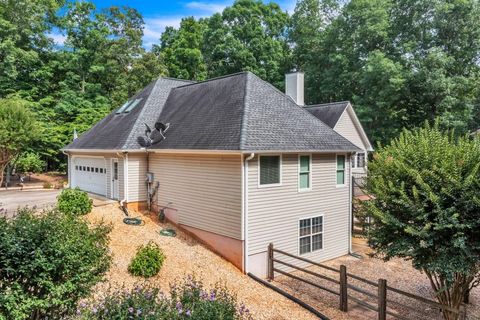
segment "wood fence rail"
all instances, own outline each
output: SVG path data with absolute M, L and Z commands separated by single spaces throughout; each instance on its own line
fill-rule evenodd
M 459 315 L 464 319 L 466 315 L 458 310 L 429 299 L 389 286 L 386 279 L 379 279 L 375 282 L 347 272 L 346 266 L 342 265 L 338 269 L 277 249 L 276 250 L 271 242 L 268 246 L 267 278 L 270 282 L 275 279 L 275 272 L 310 285 L 316 288 L 330 293 L 339 296 L 339 309 L 344 312 L 348 312 L 348 301 L 350 300 L 360 305 L 377 313 L 379 320 L 386 320 L 387 315 L 403 320 L 407 320 L 407 318 L 389 309 L 391 303 L 400 305 L 400 306 L 415 312 L 424 312 L 424 310 L 419 310 L 411 306 L 387 299 L 389 291 L 416 300 L 440 311 L 448 311 Z M 321 274 L 282 260 L 274 255 L 275 253 L 292 258 L 296 261 L 301 261 L 324 269 L 339 274 L 337 279 Z M 276 263 L 305 273 L 314 277 L 328 281 L 339 287 L 337 290 L 328 288 L 310 280 L 301 277 L 275 267 Z M 377 306 L 373 305 L 349 294 L 349 290 L 362 294 L 377 301 Z M 349 278 L 359 281 L 371 287 L 372 291 L 348 283 Z

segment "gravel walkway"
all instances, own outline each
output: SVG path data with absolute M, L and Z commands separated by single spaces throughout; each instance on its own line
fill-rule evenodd
M 414 269 L 409 261 L 397 259 L 384 263 L 381 259 L 370 258 L 366 253 L 370 251 L 366 245 L 362 248 L 357 241 L 356 252 L 360 251 L 363 258 L 359 259 L 351 256 L 345 256 L 323 263 L 337 269 L 343 264 L 347 267 L 347 272 L 375 282 L 380 278 L 386 279 L 389 286 L 436 301 L 428 279 L 425 275 Z M 349 300 L 349 313 L 344 313 L 338 310 L 339 302 L 339 297 L 296 280 L 282 276 L 277 276 L 274 283 L 288 292 L 305 301 L 333 319 L 350 319 L 354 320 L 373 319 L 378 318 L 376 313 Z M 432 309 L 428 305 L 395 293 L 388 290 L 388 299 L 409 306 L 404 308 L 395 303 L 388 304 L 397 313 L 407 319 L 430 320 L 443 318 L 437 309 Z M 480 319 L 480 288 L 476 287 L 470 294 L 470 303 L 467 309 L 467 319 Z M 301 272 L 293 272 L 296 275 L 337 291 L 339 286 L 332 283 Z M 348 277 L 348 283 L 357 286 L 376 294 L 376 288 Z M 338 279 L 338 274 L 319 267 L 308 267 L 309 270 Z M 349 290 L 350 295 L 376 306 L 376 300 L 369 298 L 362 294 Z M 396 319 L 389 316 L 388 319 Z
M 124 216 L 120 209 L 114 205 L 94 208 L 92 212 L 85 217 L 91 222 L 98 222 L 102 221 L 113 224 L 110 245 L 113 255 L 113 264 L 106 276 L 106 282 L 98 285 L 94 292 L 99 295 L 109 287 L 119 288 L 123 286 L 132 287 L 143 279 L 129 275 L 127 271 L 127 266 L 134 255 L 137 247 L 151 240 L 155 241 L 162 249 L 167 257 L 159 274 L 147 280 L 153 282 L 167 292 L 171 283 L 189 274 L 193 274 L 204 282 L 207 287 L 212 287 L 218 282 L 224 283 L 228 289 L 237 294 L 238 301 L 244 303 L 250 310 L 254 319 L 306 319 L 317 319 L 314 315 L 287 299 L 273 291 L 259 284 L 242 273 L 231 264 L 182 232 L 177 230 L 177 237 L 173 238 L 160 236 L 157 232 L 164 227 L 173 227 L 169 225 L 164 225 L 152 220 L 149 216 L 142 215 L 146 223 L 142 226 L 129 226 L 122 223 Z

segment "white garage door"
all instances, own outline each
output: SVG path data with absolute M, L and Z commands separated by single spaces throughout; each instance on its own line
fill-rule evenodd
M 106 169 L 105 160 L 102 158 L 97 158 L 75 157 L 72 162 L 72 187 L 78 187 L 83 190 L 105 196 L 106 194 Z

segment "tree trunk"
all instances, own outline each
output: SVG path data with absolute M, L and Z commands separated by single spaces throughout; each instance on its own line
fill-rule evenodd
M 459 312 L 455 312 L 448 310 L 443 310 L 442 313 L 445 320 L 455 320 L 459 319 L 461 305 L 467 295 L 470 284 L 474 279 L 475 277 L 457 273 L 452 283 L 448 283 L 445 277 L 436 273 L 432 273 L 424 269 L 424 271 L 427 275 L 434 290 L 438 301 L 441 304 L 457 310 Z

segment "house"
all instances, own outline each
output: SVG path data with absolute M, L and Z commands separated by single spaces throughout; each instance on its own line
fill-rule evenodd
M 351 105 L 347 104 L 337 119 L 324 124 L 321 110 L 331 110 L 326 107 L 303 107 L 303 74 L 298 72 L 287 75 L 287 95 L 248 71 L 199 82 L 162 78 L 153 82 L 66 147 L 70 185 L 117 200 L 129 208 L 142 209 L 149 205 L 156 211 L 163 208 L 168 219 L 200 239 L 243 271 L 264 276 L 266 271 L 266 253 L 268 244 L 272 242 L 280 249 L 319 261 L 333 258 L 349 253 L 351 244 L 351 157 L 371 148 Z M 356 129 L 342 128 L 352 122 Z

